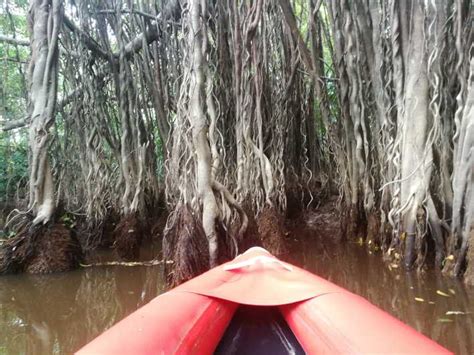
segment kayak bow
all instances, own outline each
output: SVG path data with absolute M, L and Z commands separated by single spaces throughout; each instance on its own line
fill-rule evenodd
M 299 268 L 279 260 L 262 248 L 254 247 L 227 263 L 217 267 L 157 297 L 149 303 L 124 319 L 80 350 L 79 354 L 212 354 L 218 347 L 234 317 L 260 317 L 256 311 L 236 311 L 248 306 L 277 310 L 284 320 L 277 324 L 284 323 L 305 352 L 310 354 L 329 353 L 387 353 L 450 354 L 446 349 L 362 298 L 326 280 Z

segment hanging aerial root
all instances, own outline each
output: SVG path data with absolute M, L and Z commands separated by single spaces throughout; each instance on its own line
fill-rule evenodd
M 240 241 L 243 237 L 247 229 L 249 222 L 247 214 L 244 210 L 235 199 L 225 186 L 216 181 L 213 181 L 212 188 L 217 191 L 222 193 L 228 204 L 232 207 L 236 209 L 239 215 L 240 219 L 240 226 L 239 230 L 237 234 L 237 241 Z
M 70 229 L 61 223 L 54 222 L 50 222 L 45 225 L 39 225 L 33 226 L 30 218 L 22 224 L 19 228 L 16 236 L 8 240 L 1 246 L 0 253 L 0 274 L 24 272 L 36 274 L 42 274 L 68 271 L 77 268 L 82 258 L 82 250 L 76 238 Z
M 322 188 L 321 182 L 314 179 L 306 185 L 298 183 L 297 181 L 287 182 L 285 188 L 285 198 L 286 202 L 285 217 L 288 219 L 297 219 L 306 213 L 307 210 L 317 208 L 324 201 L 331 198 L 333 191 Z
M 257 222 L 252 209 L 252 204 L 249 202 L 242 204 L 242 208 L 248 218 L 247 228 L 241 240 L 238 241 L 238 249 L 240 253 L 252 247 L 257 246 L 262 246 L 262 242 L 260 238 Z M 237 231 L 240 227 L 237 222 L 236 224 L 230 227 L 232 231 Z

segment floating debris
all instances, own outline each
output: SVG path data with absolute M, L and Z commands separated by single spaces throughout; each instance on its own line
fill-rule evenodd
M 424 302 L 426 301 L 422 298 L 416 297 L 414 299 L 418 302 Z
M 131 266 L 129 267 L 138 266 L 154 266 L 164 264 L 171 264 L 174 262 L 171 260 L 151 260 L 153 261 L 133 262 L 122 262 L 118 261 L 102 262 L 90 264 L 82 264 L 81 262 L 80 266 L 85 268 L 89 267 L 102 266 Z
M 455 290 L 451 288 L 449 288 L 449 292 L 454 295 L 456 294 Z
M 470 312 L 456 311 L 448 311 L 444 314 L 449 315 L 465 315 L 469 313 Z
M 439 322 L 444 323 L 454 322 L 452 321 L 454 320 L 447 318 L 440 318 L 436 320 Z
M 435 292 L 439 295 L 446 297 L 450 297 L 450 295 L 442 291 L 438 290 Z

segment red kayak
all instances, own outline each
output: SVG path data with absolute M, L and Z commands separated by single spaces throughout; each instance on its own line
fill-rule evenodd
M 78 354 L 262 354 L 383 353 L 452 354 L 448 350 L 373 305 L 363 298 L 306 271 L 279 260 L 263 249 L 255 247 L 229 262 L 213 269 L 157 297 L 149 303 L 121 321 L 80 350 Z

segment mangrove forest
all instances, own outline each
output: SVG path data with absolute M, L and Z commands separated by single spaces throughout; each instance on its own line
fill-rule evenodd
M 358 243 L 383 259 L 388 266 L 420 272 L 433 270 L 474 283 L 474 177 L 474 14 L 471 0 L 240 0 L 230 1 L 188 0 L 5 0 L 0 7 L 0 230 L 0 273 L 49 273 L 80 268 L 99 250 L 111 248 L 122 262 L 138 261 L 141 250 L 154 241 L 160 245 L 152 260 L 163 263 L 168 284 L 178 284 L 240 254 L 247 247 L 260 244 L 277 255 L 287 255 L 289 238 L 303 224 L 317 227 L 322 218 L 330 222 L 324 237 L 358 248 Z

